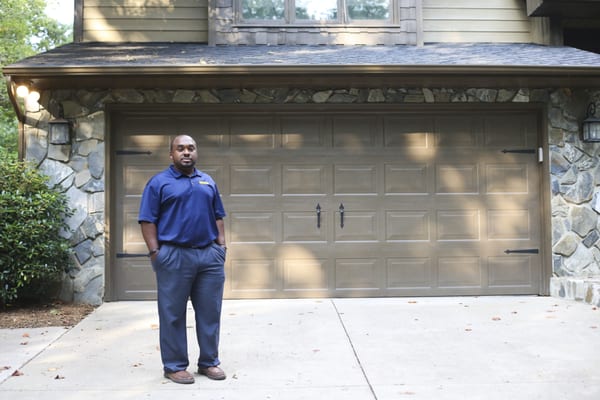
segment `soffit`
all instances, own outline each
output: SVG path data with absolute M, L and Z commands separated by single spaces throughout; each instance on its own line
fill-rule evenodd
M 534 17 L 551 17 L 574 18 L 585 18 L 587 19 L 600 17 L 600 1 L 596 0 L 527 0 L 527 15 Z

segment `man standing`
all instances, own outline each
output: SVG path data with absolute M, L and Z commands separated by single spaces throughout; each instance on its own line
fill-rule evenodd
M 165 377 L 177 383 L 189 384 L 194 382 L 194 377 L 186 370 L 189 365 L 186 328 L 187 299 L 191 299 L 195 315 L 197 340 L 200 348 L 198 363 L 198 373 L 219 381 L 227 377 L 219 366 L 218 351 L 222 300 L 225 276 L 224 269 L 226 251 L 224 222 L 225 212 L 217 186 L 211 177 L 195 168 L 198 156 L 196 142 L 190 136 L 182 135 L 174 138 L 170 147 L 171 166 L 150 179 L 143 192 L 138 219 L 156 277 L 158 301 L 160 348 Z

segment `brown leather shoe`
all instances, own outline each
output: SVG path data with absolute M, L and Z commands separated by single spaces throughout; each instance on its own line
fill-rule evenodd
M 207 376 L 209 379 L 218 380 L 222 380 L 226 379 L 226 375 L 224 371 L 220 368 L 217 366 L 211 366 L 213 367 L 203 368 L 199 368 L 198 370 L 198 374 Z
M 190 384 L 194 383 L 195 380 L 193 376 L 188 372 L 184 370 L 180 370 L 182 371 L 170 372 L 166 372 L 165 371 L 164 376 L 174 382 L 180 384 Z

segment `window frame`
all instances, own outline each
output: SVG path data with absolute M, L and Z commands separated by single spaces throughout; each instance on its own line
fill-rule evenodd
M 242 26 L 255 27 L 260 26 L 283 27 L 349 27 L 368 26 L 375 27 L 398 26 L 398 0 L 389 0 L 389 17 L 385 19 L 354 20 L 348 17 L 347 6 L 346 0 L 337 0 L 338 14 L 337 20 L 308 20 L 296 19 L 295 12 L 295 6 L 296 0 L 284 0 L 284 18 L 275 20 L 269 19 L 244 19 L 242 13 L 244 0 L 236 0 L 234 3 L 237 26 Z

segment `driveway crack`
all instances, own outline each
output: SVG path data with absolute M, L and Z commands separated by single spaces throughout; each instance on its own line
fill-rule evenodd
M 346 336 L 353 352 L 355 358 L 360 368 L 362 374 L 372 394 L 374 400 L 377 400 L 377 396 L 371 383 L 362 364 L 355 347 L 351 337 L 350 336 L 341 314 L 338 309 L 334 299 L 330 299 L 333 306 Z

